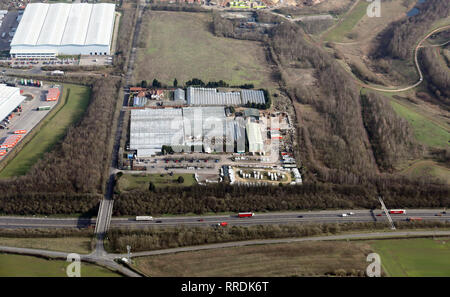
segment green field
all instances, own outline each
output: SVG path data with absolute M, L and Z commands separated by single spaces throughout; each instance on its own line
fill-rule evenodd
M 411 165 L 400 173 L 409 177 L 418 178 L 426 176 L 436 177 L 444 183 L 450 184 L 450 169 L 433 161 L 427 160 L 423 160 Z
M 69 263 L 61 260 L 48 260 L 36 257 L 8 254 L 0 254 L 0 277 L 66 277 L 66 269 Z M 118 277 L 120 275 L 105 268 L 94 265 L 82 263 L 81 266 L 81 277 Z
M 27 238 L 22 238 L 0 237 L 0 245 L 7 246 L 26 248 L 42 249 L 55 251 L 72 252 L 82 254 L 87 254 L 92 251 L 91 244 L 92 238 L 88 237 L 69 237 L 47 238 L 35 238 L 31 237 Z
M 223 80 L 231 85 L 238 85 L 246 83 L 252 83 L 257 87 L 269 88 L 275 84 L 271 78 L 271 70 L 267 63 L 265 50 L 260 43 L 256 42 L 217 37 L 212 34 L 212 15 L 208 13 L 193 13 L 179 12 L 149 11 L 144 14 L 140 40 L 140 45 L 145 47 L 139 48 L 135 65 L 134 78 L 135 83 L 146 79 L 151 83 L 155 78 L 164 83 L 171 85 L 176 77 L 180 85 L 193 78 L 199 78 L 205 82 Z
M 450 238 L 443 238 L 434 240 L 430 238 L 425 239 L 414 239 L 386 240 L 372 241 L 371 245 L 380 256 L 383 269 L 389 276 L 442 276 L 450 276 Z
M 355 6 L 353 10 L 343 16 L 343 19 L 338 25 L 325 35 L 325 40 L 338 42 L 344 39 L 346 34 L 350 32 L 354 27 L 363 17 L 367 13 L 367 8 L 370 3 L 364 0 L 360 0 L 360 2 Z
M 62 102 L 58 103 L 64 105 L 57 112 L 44 119 L 43 124 L 38 132 L 33 135 L 29 143 L 25 145 L 23 149 L 10 161 L 0 173 L 0 178 L 7 178 L 26 174 L 31 167 L 47 152 L 59 141 L 63 138 L 69 126 L 76 122 L 83 114 L 89 104 L 90 90 L 88 87 L 70 84 L 63 84 L 63 91 L 61 97 Z
M 149 183 L 152 182 L 154 183 L 155 187 L 178 186 L 193 186 L 196 182 L 193 174 L 174 174 L 171 176 L 167 173 L 162 176 L 159 174 L 124 174 L 119 178 L 118 185 L 118 191 L 127 191 L 135 189 L 139 189 L 145 191 L 149 189 Z M 184 182 L 180 184 L 177 180 L 180 175 L 184 178 Z
M 404 106 L 394 101 L 390 101 L 393 108 L 399 115 L 407 120 L 411 125 L 414 131 L 414 134 L 417 140 L 423 144 L 433 147 L 441 147 L 439 148 L 449 147 L 450 133 L 441 127 L 435 124 L 423 116 Z

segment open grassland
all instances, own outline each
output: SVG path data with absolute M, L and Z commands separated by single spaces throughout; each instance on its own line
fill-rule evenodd
M 339 21 L 337 25 L 326 34 L 324 39 L 328 41 L 334 41 L 338 42 L 344 40 L 346 36 L 355 26 L 366 14 L 367 9 L 369 2 L 363 0 L 359 0 L 359 3 L 350 11 L 347 14 L 343 15 L 343 19 Z
M 26 174 L 31 167 L 47 152 L 64 137 L 68 128 L 80 119 L 89 104 L 90 93 L 90 89 L 84 86 L 69 84 L 64 84 L 62 93 L 60 98 L 62 106 L 57 112 L 44 119 L 44 122 L 39 131 L 32 136 L 33 137 L 14 158 L 12 161 L 10 161 L 0 173 L 0 178 L 7 178 Z
M 0 254 L 0 277 L 66 277 L 66 269 L 69 262 L 58 260 L 48 260 L 36 257 L 8 254 Z M 81 266 L 81 277 L 118 277 L 120 275 L 105 268 L 94 265 L 82 263 Z
M 450 238 L 422 238 L 418 239 L 381 240 L 370 242 L 371 245 L 380 256 L 383 269 L 389 276 L 412 276 L 416 277 L 425 276 L 450 276 Z
M 152 181 L 156 188 L 171 186 L 193 186 L 196 182 L 193 174 L 174 174 L 171 176 L 167 174 L 123 174 L 120 178 L 118 182 L 118 187 L 119 191 L 128 191 L 136 189 L 147 191 L 149 188 L 149 183 Z M 180 184 L 177 180 L 181 175 L 184 179 L 184 182 Z
M 346 242 L 306 242 L 302 243 L 264 245 L 189 252 L 166 255 L 137 258 L 135 264 L 139 270 L 150 276 L 180 277 L 184 276 L 195 277 L 246 277 L 250 276 L 259 277 L 305 276 L 334 274 L 339 270 L 356 274 L 365 271 L 366 257 L 370 251 L 370 247 L 366 243 Z
M 449 147 L 450 136 L 450 132 L 432 122 L 422 115 L 416 112 L 402 104 L 400 104 L 395 101 L 390 101 L 393 108 L 400 116 L 404 118 L 410 123 L 414 130 L 414 134 L 416 138 L 420 143 L 433 147 L 438 147 L 442 148 Z
M 269 88 L 274 85 L 271 76 L 271 69 L 267 63 L 265 50 L 260 43 L 256 42 L 217 37 L 211 32 L 212 22 L 212 15 L 208 13 L 198 13 L 149 11 L 144 14 L 140 41 L 140 45 L 146 47 L 138 49 L 134 75 L 134 82 L 145 80 L 152 82 L 155 78 L 168 85 L 172 85 L 175 77 L 180 85 L 193 78 L 198 78 L 206 82 L 223 80 L 232 85 L 238 85 L 246 83 L 252 83 L 257 87 Z
M 73 237 L 51 238 L 18 238 L 0 237 L 0 245 L 6 246 L 26 248 L 42 249 L 55 251 L 72 252 L 82 254 L 87 254 L 91 252 L 91 238 L 87 237 Z
M 422 160 L 413 164 L 409 167 L 400 173 L 408 177 L 419 178 L 425 176 L 430 176 L 438 179 L 445 183 L 450 184 L 450 169 L 430 160 Z

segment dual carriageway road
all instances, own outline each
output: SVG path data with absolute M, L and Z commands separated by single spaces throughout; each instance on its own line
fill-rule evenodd
M 333 223 L 356 222 L 388 222 L 386 217 L 380 209 L 374 210 L 347 210 L 292 212 L 270 213 L 257 213 L 254 217 L 248 218 L 238 218 L 237 214 L 225 215 L 197 216 L 174 216 L 154 217 L 153 221 L 136 221 L 135 218 L 112 218 L 110 222 L 110 228 L 129 227 L 158 227 L 179 226 L 196 227 L 216 225 L 222 222 L 227 222 L 229 226 L 237 225 L 235 226 L 266 224 L 311 223 Z M 96 218 L 56 218 L 34 217 L 15 217 L 5 216 L 0 218 L 0 228 L 10 229 L 19 228 L 81 228 L 94 227 L 96 223 Z M 394 222 L 403 221 L 410 217 L 419 217 L 424 220 L 442 221 L 440 222 L 450 221 L 450 213 L 442 214 L 443 210 L 429 209 L 411 209 L 405 214 L 390 214 Z M 341 214 L 351 212 L 355 213 L 341 218 Z

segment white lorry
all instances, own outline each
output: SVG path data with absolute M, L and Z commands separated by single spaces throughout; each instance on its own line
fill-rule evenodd
M 136 221 L 153 221 L 153 217 L 151 216 L 136 216 Z

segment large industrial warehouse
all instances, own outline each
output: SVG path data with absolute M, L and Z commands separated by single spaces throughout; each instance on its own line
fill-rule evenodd
M 20 95 L 20 89 L 15 87 L 10 87 L 3 84 L 0 84 L 0 121 L 3 121 L 12 112 L 25 100 L 24 96 Z
M 162 146 L 167 145 L 178 151 L 201 151 L 203 150 L 208 153 L 225 151 L 229 152 L 233 152 L 236 144 L 237 152 L 245 152 L 245 127 L 243 119 L 238 117 L 236 119 L 226 118 L 224 107 L 197 107 L 154 109 L 140 109 L 131 111 L 130 138 L 130 150 L 137 150 L 137 157 L 149 157 L 161 152 Z M 252 147 L 257 147 L 256 151 L 260 151 L 259 143 L 255 145 L 250 143 Z
M 11 48 L 10 53 L 12 57 L 19 58 L 52 58 L 58 55 L 111 55 L 111 42 L 113 34 L 115 15 L 115 5 L 106 3 L 96 4 L 81 3 L 73 4 L 67 4 L 61 3 L 55 4 L 34 3 L 28 4 L 11 43 Z
M 197 106 L 209 106 L 207 105 L 223 106 L 234 105 L 234 106 L 250 104 L 265 104 L 266 102 L 265 97 L 263 91 L 259 90 L 242 90 L 239 92 L 234 91 L 232 92 L 221 92 L 214 88 L 208 88 L 188 87 L 187 89 L 186 96 L 187 104 Z M 184 100 L 184 92 L 180 89 L 178 89 L 176 95 L 175 99 L 180 100 Z

